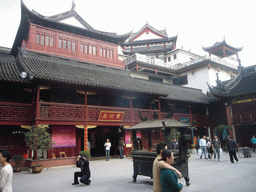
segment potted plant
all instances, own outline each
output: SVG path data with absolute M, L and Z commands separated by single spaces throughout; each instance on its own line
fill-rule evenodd
M 83 150 L 85 151 L 80 151 L 79 154 L 79 156 L 83 156 L 88 159 L 92 158 L 91 157 L 90 152 L 88 151 Z
M 24 157 L 21 155 L 15 155 L 15 157 L 14 155 L 12 159 L 15 163 L 15 167 L 14 165 L 13 170 L 15 172 L 21 172 L 21 169 L 23 165 L 24 161 Z
M 40 124 L 42 125 L 34 126 L 36 125 L 30 126 L 29 131 L 25 133 L 25 141 L 28 148 L 35 151 L 38 155 L 38 150 L 43 149 L 52 149 L 52 144 L 53 146 L 51 134 L 47 132 L 47 130 L 49 127 L 48 125 L 44 125 Z M 39 158 L 35 158 L 37 159 L 37 165 L 33 166 L 32 167 L 32 172 L 35 173 L 40 173 L 42 170 L 42 165 L 39 165 Z

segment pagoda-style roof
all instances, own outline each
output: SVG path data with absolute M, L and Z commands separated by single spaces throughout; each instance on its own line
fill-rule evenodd
M 127 128 L 124 129 L 127 130 L 138 130 L 155 129 L 161 129 L 165 125 L 166 128 L 187 128 L 191 127 L 191 124 L 187 123 L 184 123 L 179 121 L 172 118 L 166 118 L 168 119 L 164 119 L 150 120 L 141 122 L 134 126 Z
M 142 27 L 137 33 L 133 33 L 129 39 L 126 42 L 122 43 L 122 50 L 124 54 L 131 55 L 135 53 L 145 54 L 152 53 L 158 53 L 170 51 L 174 49 L 176 44 L 177 38 L 177 36 L 172 37 L 168 37 L 166 30 L 157 30 L 147 23 L 147 24 Z
M 148 49 L 147 47 L 139 47 L 131 49 L 126 49 L 122 48 L 123 53 L 127 55 L 132 55 L 136 53 L 145 54 L 154 53 L 158 53 L 167 52 L 173 50 L 174 46 L 172 45 L 168 45 L 165 47 L 161 46 L 157 45 L 159 46 L 155 46 Z
M 209 97 L 203 94 L 201 90 L 191 88 L 187 88 L 175 85 L 152 82 L 151 81 L 134 78 L 129 75 L 129 71 L 124 69 L 118 69 L 105 66 L 88 63 L 79 60 L 79 62 L 60 58 L 56 59 L 49 57 L 40 56 L 35 54 L 24 53 L 20 53 L 17 58 L 17 62 L 14 60 L 7 60 L 3 58 L 0 58 L 0 80 L 14 81 L 19 82 L 29 81 L 31 83 L 45 83 L 49 84 L 53 83 L 70 84 L 76 86 L 87 86 L 97 88 L 97 87 L 111 89 L 123 90 L 125 91 L 159 95 L 166 99 L 188 102 L 201 103 L 205 104 L 209 103 Z M 21 73 L 26 71 L 27 77 L 21 78 Z
M 47 17 L 40 14 L 34 11 L 30 11 L 25 5 L 22 0 L 21 1 L 21 20 L 19 28 L 14 42 L 12 50 L 12 54 L 17 54 L 17 49 L 21 44 L 23 40 L 26 36 L 28 34 L 29 24 L 32 23 L 49 28 L 55 29 L 82 36 L 89 37 L 95 39 L 104 41 L 116 44 L 122 44 L 131 34 L 130 32 L 126 34 L 122 35 L 117 35 L 116 33 L 102 32 L 104 31 L 95 30 L 76 13 L 74 9 L 74 4 L 72 7 L 71 11 L 70 11 L 50 17 Z M 68 18 L 72 17 L 71 16 L 75 17 L 84 27 L 85 28 L 82 28 L 74 26 L 60 22 L 58 21 Z
M 221 57 L 221 58 L 229 56 L 236 54 L 244 48 L 240 47 L 242 48 L 236 48 L 231 46 L 226 43 L 225 39 L 221 42 L 216 42 L 213 46 L 207 47 L 202 47 L 204 51 L 208 52 L 214 55 Z
M 242 96 L 253 94 L 256 94 L 256 65 L 245 68 L 240 67 L 240 70 L 238 75 L 233 79 L 225 82 L 217 81 L 217 86 L 213 87 L 208 87 L 210 88 L 210 92 L 215 96 L 219 98 L 229 98 L 233 97 Z
M 146 26 L 145 24 L 138 32 L 132 34 L 128 40 L 128 42 L 134 41 L 140 36 L 144 33 L 148 33 L 150 32 L 154 34 L 160 38 L 168 38 L 168 36 L 166 32 L 166 30 L 158 30 L 153 27 L 147 23 L 146 22 Z

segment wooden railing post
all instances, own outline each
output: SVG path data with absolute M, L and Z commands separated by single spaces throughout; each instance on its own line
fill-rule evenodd
M 35 126 L 38 126 L 38 124 L 40 116 L 40 102 L 39 104 L 40 98 L 40 86 L 38 85 L 36 89 L 36 97 L 35 106 L 36 104 L 35 108 L 36 112 L 35 110 Z
M 133 124 L 133 111 L 132 100 L 132 96 L 130 99 L 130 106 L 131 120 L 131 127 Z

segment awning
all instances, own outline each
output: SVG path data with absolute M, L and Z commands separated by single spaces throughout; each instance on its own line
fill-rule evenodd
M 165 128 L 187 128 L 192 126 L 192 125 L 188 123 L 184 123 L 176 120 L 172 118 L 168 118 L 170 119 L 161 119 L 145 121 L 138 124 L 129 128 L 125 128 L 125 130 L 130 130 L 147 129 L 159 129 L 164 127 L 163 123 L 164 125 L 165 123 Z

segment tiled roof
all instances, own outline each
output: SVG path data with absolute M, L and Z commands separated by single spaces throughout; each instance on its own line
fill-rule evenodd
M 83 86 L 98 87 L 113 89 L 118 89 L 127 91 L 151 94 L 156 94 L 160 96 L 164 99 L 189 102 L 209 104 L 208 97 L 201 92 L 201 90 L 182 87 L 181 86 L 152 82 L 147 80 L 137 79 L 130 76 L 128 70 L 112 68 L 108 67 L 85 63 L 81 63 L 69 61 L 64 61 L 57 59 L 53 59 L 35 55 L 19 54 L 17 63 L 13 58 L 11 61 L 1 61 L 1 70 L 0 79 L 23 82 L 28 81 L 36 81 L 53 82 Z M 28 74 L 28 78 L 22 79 L 19 74 L 24 71 Z
M 172 118 L 167 118 L 169 119 L 162 119 L 152 120 L 141 122 L 138 124 L 129 128 L 124 129 L 127 130 L 133 130 L 150 129 L 159 129 L 163 127 L 163 121 L 164 123 L 166 128 L 187 128 L 191 126 L 190 124 L 181 122 L 176 120 Z
M 227 83 L 221 82 L 217 86 L 213 87 L 210 87 L 210 91 L 214 96 L 219 97 L 233 97 L 245 95 L 256 94 L 256 66 L 253 67 L 241 68 L 240 69 L 239 73 L 235 78 L 228 82 Z
M 17 62 L 14 57 L 15 56 L 10 55 L 6 56 L 3 56 L 3 54 L 0 54 L 0 80 L 8 81 L 13 82 L 29 83 L 29 80 L 27 79 L 23 79 L 20 75 L 22 71 L 18 64 L 17 66 Z
M 140 45 L 148 44 L 157 43 L 162 43 L 171 42 L 175 42 L 177 40 L 177 36 L 174 37 L 154 39 L 141 40 L 135 41 L 124 42 L 122 45 L 123 46 Z
M 243 48 L 242 47 L 238 48 L 233 47 L 227 44 L 225 40 L 225 39 L 221 42 L 216 42 L 213 46 L 207 47 L 203 47 L 202 46 L 203 50 L 207 51 L 211 51 L 211 50 L 219 48 L 224 46 L 236 51 L 241 51 Z

